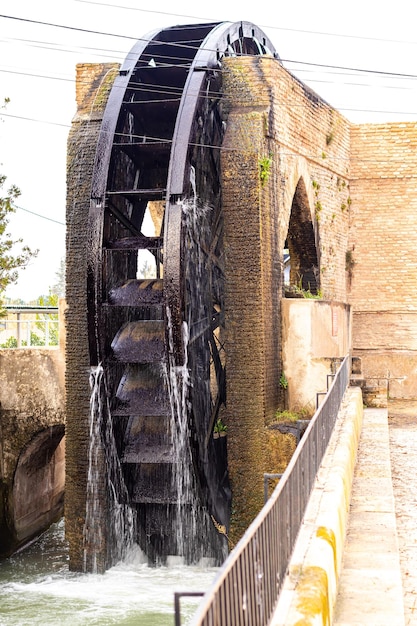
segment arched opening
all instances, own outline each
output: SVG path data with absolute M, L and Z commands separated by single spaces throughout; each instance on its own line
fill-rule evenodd
M 320 287 L 320 280 L 319 263 L 316 245 L 316 239 L 310 211 L 309 203 L 304 181 L 300 178 L 295 191 L 292 203 L 288 230 L 284 250 L 284 274 L 285 294 L 289 296 L 300 294 L 304 291 L 316 295 Z
M 15 472 L 13 485 L 14 522 L 18 543 L 24 543 L 44 530 L 63 514 L 63 510 L 65 479 L 65 429 L 63 423 L 44 429 L 35 435 L 20 455 Z

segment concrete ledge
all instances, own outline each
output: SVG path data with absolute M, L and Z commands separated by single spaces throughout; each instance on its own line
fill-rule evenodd
M 269 625 L 273 626 L 327 625 L 332 623 L 342 562 L 352 485 L 356 459 L 363 418 L 362 394 L 359 388 L 349 388 L 346 392 L 330 442 L 318 473 L 290 563 L 288 575 L 284 583 L 276 610 Z

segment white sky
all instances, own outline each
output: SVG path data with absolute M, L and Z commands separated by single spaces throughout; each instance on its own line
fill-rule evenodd
M 213 0 L 199 4 L 186 0 L 145 3 L 141 0 L 108 0 L 104 2 L 81 0 L 0 0 L 0 101 L 9 96 L 11 100 L 0 124 L 0 171 L 22 190 L 17 213 L 11 219 L 9 229 L 14 238 L 23 237 L 25 243 L 40 250 L 39 255 L 21 275 L 18 284 L 8 290 L 7 295 L 28 301 L 48 292 L 48 287 L 54 283 L 61 259 L 65 252 L 65 207 L 66 142 L 70 124 L 75 111 L 75 64 L 81 62 L 122 61 L 136 40 L 153 30 L 181 23 L 248 20 L 261 27 L 273 43 L 285 66 L 353 122 L 417 121 L 417 35 L 415 27 L 414 0 L 380 0 L 351 0 L 345 3 L 334 0 L 289 0 L 285 2 L 246 2 L 231 0 Z M 24 21 L 35 20 L 57 25 L 71 26 L 73 31 Z M 119 37 L 79 32 L 77 28 L 118 35 Z M 43 219 L 27 211 L 42 215 L 49 219 Z

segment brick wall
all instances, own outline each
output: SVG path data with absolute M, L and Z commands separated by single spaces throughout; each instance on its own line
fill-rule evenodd
M 363 374 L 369 387 L 374 379 L 382 387 L 390 375 L 389 389 L 393 397 L 417 397 L 417 309 L 413 303 L 417 268 L 415 239 L 417 230 L 416 158 L 417 124 L 403 124 L 351 126 L 347 120 L 270 57 L 239 57 L 222 59 L 224 103 L 228 116 L 222 155 L 222 187 L 225 231 L 226 287 L 227 411 L 229 465 L 233 490 L 232 542 L 238 538 L 262 505 L 262 478 L 264 471 L 273 472 L 267 452 L 267 428 L 282 400 L 278 381 L 282 370 L 281 305 L 283 282 L 283 251 L 295 197 L 300 233 L 310 231 L 317 250 L 318 280 L 324 299 L 353 303 L 353 352 L 362 358 Z M 83 554 L 80 533 L 85 507 L 85 480 L 86 436 L 89 396 L 88 378 L 89 366 L 86 312 L 86 238 L 91 174 L 101 118 L 115 66 L 78 66 L 77 111 L 68 145 L 67 269 L 68 327 L 67 362 L 68 439 L 67 466 L 67 531 L 72 540 L 72 565 L 77 568 L 77 554 Z M 261 181 L 262 162 L 267 165 L 267 176 Z
M 223 87 L 229 110 L 226 134 L 222 154 L 222 185 L 225 228 L 226 282 L 226 327 L 228 455 L 233 495 L 232 541 L 237 540 L 262 505 L 262 473 L 279 471 L 268 465 L 267 445 L 269 424 L 280 404 L 279 378 L 281 371 L 280 305 L 283 283 L 283 253 L 294 195 L 303 206 L 300 215 L 311 223 L 319 261 L 319 280 L 325 298 L 346 301 L 347 276 L 345 270 L 350 208 L 349 191 L 349 126 L 346 120 L 286 71 L 276 59 L 263 57 L 225 58 L 223 65 Z M 261 183 L 261 161 L 270 158 L 270 175 Z
M 416 298 L 417 274 L 417 123 L 393 123 L 389 124 L 351 126 L 351 178 L 352 220 L 349 243 L 354 262 L 350 298 L 354 309 L 353 328 L 353 353 L 362 359 L 362 376 L 369 388 L 385 386 L 385 403 L 387 394 L 387 378 L 390 398 L 417 398 L 417 313 Z

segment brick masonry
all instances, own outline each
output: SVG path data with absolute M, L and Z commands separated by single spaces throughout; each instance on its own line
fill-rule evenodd
M 85 520 L 88 446 L 88 426 L 90 395 L 90 360 L 88 348 L 87 307 L 87 269 L 88 227 L 91 181 L 97 142 L 103 113 L 111 85 L 117 73 L 118 64 L 83 64 L 77 66 L 77 110 L 68 139 L 67 164 L 67 243 L 66 289 L 67 307 L 66 392 L 66 494 L 65 503 L 66 531 L 70 552 L 70 567 L 75 570 L 82 570 L 84 553 L 83 540 L 83 529 Z
M 222 185 L 225 233 L 226 282 L 227 412 L 229 465 L 233 490 L 233 521 L 230 539 L 235 542 L 262 505 L 262 476 L 265 471 L 274 472 L 269 462 L 267 426 L 283 398 L 278 381 L 281 373 L 281 301 L 283 289 L 283 252 L 292 216 L 297 215 L 300 259 L 293 259 L 293 281 L 304 249 L 313 246 L 317 257 L 317 283 L 324 299 L 353 304 L 353 353 L 361 359 L 364 388 L 375 386 L 379 403 L 389 393 L 394 397 L 417 397 L 417 323 L 415 299 L 417 210 L 416 164 L 417 123 L 352 126 L 346 119 L 270 57 L 241 57 L 222 60 L 224 104 L 228 116 L 222 155 Z M 67 341 L 67 529 L 74 569 L 80 566 L 85 502 L 87 421 L 90 389 L 88 385 L 89 363 L 87 329 L 86 256 L 90 182 L 101 117 L 116 67 L 110 64 L 97 66 L 77 66 L 77 112 L 68 142 L 67 267 L 68 330 Z
M 318 258 L 319 285 L 325 299 L 347 300 L 347 278 L 345 270 L 350 210 L 349 189 L 349 159 L 350 131 L 347 121 L 286 71 L 276 59 L 264 57 L 243 57 L 223 60 L 223 90 L 230 109 L 222 155 L 222 185 L 225 228 L 226 282 L 226 313 L 227 391 L 228 455 L 233 495 L 232 542 L 237 540 L 263 503 L 262 494 L 263 473 L 280 471 L 270 465 L 270 432 L 268 428 L 280 403 L 281 343 L 280 303 L 283 289 L 283 254 L 295 195 L 299 205 L 300 233 L 312 230 Z M 270 171 L 267 180 L 261 181 L 261 162 L 266 157 L 270 158 Z
M 379 398 L 380 405 L 390 399 L 417 398 L 417 307 L 416 302 L 417 268 L 416 240 L 417 226 L 417 123 L 393 123 L 387 124 L 351 126 L 351 177 L 352 221 L 349 238 L 354 261 L 350 299 L 353 306 L 353 353 L 362 359 L 362 377 L 369 387 L 385 388 L 385 392 Z

